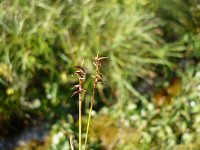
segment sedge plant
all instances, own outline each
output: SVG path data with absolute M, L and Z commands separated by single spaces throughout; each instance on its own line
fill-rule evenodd
M 109 57 L 99 57 L 99 53 L 97 53 L 97 56 L 93 59 L 95 60 L 93 63 L 95 67 L 95 73 L 93 83 L 93 90 L 91 99 L 90 103 L 90 107 L 88 117 L 86 133 L 86 137 L 84 147 L 85 150 L 87 147 L 87 142 L 89 131 L 90 122 L 92 113 L 93 106 L 94 104 L 96 91 L 97 85 L 100 81 L 100 83 L 105 83 L 102 76 L 100 72 L 100 67 L 101 69 L 102 63 L 103 61 Z M 82 134 L 82 125 L 81 121 L 82 117 L 82 111 L 81 113 L 82 107 L 82 92 L 86 91 L 83 87 L 83 83 L 85 80 L 86 73 L 84 68 L 83 67 L 83 62 L 81 66 L 76 66 L 74 67 L 78 70 L 75 71 L 75 76 L 76 74 L 79 80 L 79 84 L 74 85 L 73 89 L 75 89 L 74 93 L 71 95 L 73 96 L 78 94 L 79 96 L 79 150 L 83 149 L 82 148 L 81 136 Z M 72 141 L 70 139 L 71 148 L 72 150 L 74 149 Z
M 92 113 L 92 111 L 95 99 L 95 94 L 97 86 L 97 85 L 99 82 L 104 83 L 106 82 L 104 81 L 102 76 L 100 72 L 100 68 L 102 65 L 102 61 L 103 61 L 109 57 L 99 57 L 99 53 L 97 53 L 97 55 L 94 59 L 95 61 L 93 63 L 95 67 L 95 76 L 92 77 L 94 77 L 93 86 L 93 90 L 91 99 L 90 103 L 90 107 L 89 112 L 87 124 L 86 135 L 85 144 L 84 146 L 85 150 L 86 150 L 87 146 L 87 142 L 89 131 L 90 121 Z
M 81 124 L 82 116 L 82 92 L 86 91 L 83 87 L 83 83 L 85 80 L 85 70 L 82 66 L 83 66 L 83 62 L 81 66 L 75 66 L 75 69 L 76 67 L 77 71 L 75 71 L 75 76 L 76 74 L 79 80 L 79 84 L 74 85 L 73 89 L 76 89 L 72 96 L 78 94 L 79 96 L 79 150 L 83 149 L 82 148 L 81 136 L 82 134 L 81 135 L 82 129 L 82 122 Z

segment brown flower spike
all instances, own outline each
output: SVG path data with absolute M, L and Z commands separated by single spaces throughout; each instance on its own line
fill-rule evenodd
M 77 95 L 75 94 L 80 94 L 85 91 L 86 91 L 83 87 L 83 83 L 85 80 L 85 73 L 86 75 L 85 70 L 82 66 L 76 66 L 74 67 L 78 69 L 77 72 L 76 70 L 74 74 L 77 75 L 77 76 L 79 80 L 79 84 L 75 85 L 74 85 L 72 89 L 77 90 L 73 92 L 72 96 Z
M 99 57 L 99 53 L 96 54 L 98 55 L 94 58 L 95 62 L 93 62 L 93 66 L 94 65 L 96 69 L 96 73 L 94 77 L 95 79 L 95 80 L 94 84 L 98 84 L 96 83 L 100 82 L 105 84 L 105 81 L 104 81 L 102 76 L 100 72 L 100 68 L 102 65 L 102 63 L 109 57 Z

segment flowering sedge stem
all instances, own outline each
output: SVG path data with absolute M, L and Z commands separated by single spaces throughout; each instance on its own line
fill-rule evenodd
M 89 113 L 87 125 L 86 136 L 84 148 L 86 150 L 88 135 L 89 131 L 90 121 L 92 113 L 93 103 L 94 105 L 94 99 L 96 87 L 97 83 L 95 82 L 94 81 L 93 91 L 91 101 Z
M 107 57 L 99 57 L 99 52 L 98 52 L 96 57 L 94 58 L 95 60 L 95 62 L 93 62 L 94 66 L 95 66 L 96 70 L 95 78 L 93 84 L 93 91 L 91 101 L 89 113 L 88 118 L 87 126 L 86 135 L 85 144 L 84 146 L 85 150 L 86 150 L 88 135 L 89 131 L 90 121 L 92 113 L 92 110 L 94 103 L 96 87 L 98 82 L 102 82 L 104 83 L 103 79 L 100 72 L 100 68 L 102 65 L 102 60 L 107 59 Z
M 82 126 L 82 121 L 81 123 L 82 118 L 82 114 L 81 112 L 82 106 L 82 100 L 81 93 L 79 93 L 79 150 L 83 149 L 82 148 L 81 136 L 82 132 L 81 134 L 82 130 L 81 132 Z M 79 90 L 81 90 L 81 84 L 79 87 Z M 80 81 L 80 83 L 81 83 L 81 82 Z

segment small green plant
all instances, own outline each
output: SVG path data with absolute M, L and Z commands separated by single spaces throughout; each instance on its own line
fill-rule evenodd
M 85 150 L 87 147 L 87 142 L 89 131 L 90 122 L 93 106 L 94 104 L 96 91 L 97 85 L 100 81 L 100 83 L 105 83 L 102 76 L 100 72 L 100 67 L 102 66 L 102 62 L 109 57 L 100 57 L 98 52 L 97 55 L 94 59 L 95 61 L 93 63 L 95 67 L 95 73 L 93 83 L 93 90 L 91 99 L 90 103 L 90 107 L 88 117 L 86 133 L 86 136 L 84 148 Z M 82 148 L 81 135 L 82 125 L 81 121 L 82 117 L 82 111 L 81 113 L 82 105 L 82 98 L 81 96 L 82 92 L 86 91 L 83 87 L 83 83 L 85 80 L 86 73 L 84 68 L 83 67 L 83 62 L 81 66 L 75 66 L 76 69 L 79 69 L 75 71 L 75 76 L 76 74 L 79 80 L 79 84 L 74 85 L 73 89 L 75 89 L 75 90 L 72 95 L 73 96 L 77 94 L 79 95 L 79 150 L 83 149 Z M 72 145 L 71 141 L 70 139 L 70 144 Z

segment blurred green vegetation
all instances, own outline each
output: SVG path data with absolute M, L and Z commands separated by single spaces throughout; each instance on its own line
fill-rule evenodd
M 92 63 L 92 59 L 99 50 L 101 56 L 109 56 L 109 60 L 103 66 L 102 71 L 106 84 L 98 87 L 95 108 L 89 138 L 89 149 L 118 149 L 122 150 L 143 149 L 198 149 L 200 145 L 198 140 L 200 133 L 200 67 L 199 63 L 200 57 L 200 0 L 134 0 L 93 0 L 32 0 L 28 1 L 22 0 L 0 0 L 0 7 L 0 125 L 0 137 L 5 137 L 17 131 L 32 125 L 42 120 L 51 121 L 52 140 L 51 149 L 69 149 L 69 136 L 74 136 L 74 142 L 77 147 L 77 118 L 78 112 L 77 97 L 71 97 L 71 88 L 78 80 L 73 76 L 74 66 L 79 65 L 83 61 L 89 75 L 85 87 L 88 91 L 84 100 L 84 114 L 87 114 L 92 87 L 90 75 L 94 73 Z M 54 136 L 61 140 L 55 143 Z M 173 82 L 178 78 L 180 82 Z

